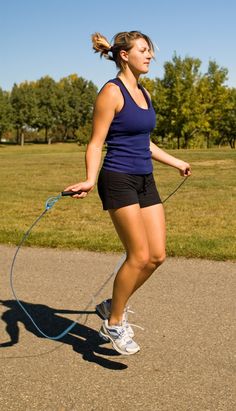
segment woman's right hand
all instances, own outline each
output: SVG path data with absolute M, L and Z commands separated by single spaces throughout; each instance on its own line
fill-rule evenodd
M 64 191 L 72 191 L 76 192 L 81 191 L 81 193 L 80 194 L 76 194 L 71 197 L 76 198 L 85 198 L 94 188 L 95 184 L 92 183 L 88 181 L 84 181 L 73 185 L 71 185 L 65 188 Z

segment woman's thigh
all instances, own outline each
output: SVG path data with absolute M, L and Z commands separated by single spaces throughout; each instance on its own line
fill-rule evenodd
M 149 242 L 147 237 L 147 233 L 139 204 L 134 204 L 128 206 L 117 209 L 110 209 L 109 212 L 111 218 L 119 237 L 124 246 L 127 253 L 128 258 L 133 255 L 138 256 L 144 259 L 149 259 Z
M 166 237 L 165 218 L 164 209 L 162 204 L 157 204 L 152 206 L 148 207 L 141 208 L 141 212 L 143 224 L 145 228 L 146 237 L 148 244 L 150 256 L 151 259 L 159 259 L 161 260 L 165 258 Z
M 141 258 L 150 260 L 161 260 L 165 258 L 166 237 L 165 220 L 164 209 L 162 204 L 158 204 L 148 207 L 140 208 L 139 204 L 132 205 L 113 210 L 108 210 L 116 230 L 120 239 L 123 244 L 128 256 L 131 255 L 139 255 Z

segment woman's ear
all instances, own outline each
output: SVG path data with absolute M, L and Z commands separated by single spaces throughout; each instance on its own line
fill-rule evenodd
M 123 61 L 124 60 L 126 63 L 128 60 L 128 52 L 124 50 L 121 50 L 120 53 L 120 55 Z

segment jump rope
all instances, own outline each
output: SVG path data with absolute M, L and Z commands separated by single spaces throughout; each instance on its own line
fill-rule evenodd
M 50 336 L 45 333 L 41 330 L 27 310 L 17 296 L 14 288 L 13 279 L 13 273 L 16 260 L 18 254 L 22 246 L 25 241 L 29 236 L 32 230 L 39 222 L 48 211 L 52 209 L 56 202 L 60 200 L 63 197 L 68 196 L 72 196 L 76 194 L 80 194 L 82 191 L 73 192 L 75 191 L 62 191 L 58 196 L 51 197 L 46 200 L 45 207 L 43 211 L 36 219 L 30 227 L 25 233 L 22 238 L 17 248 L 13 258 L 10 270 L 10 284 L 11 290 L 16 301 L 20 307 L 31 321 L 35 327 L 41 335 L 48 339 L 54 340 L 58 340 L 62 338 L 72 330 L 78 323 L 80 316 L 73 322 L 64 331 L 59 334 L 55 336 Z M 85 312 L 100 294 L 105 287 L 113 276 L 116 275 L 126 258 L 126 253 L 120 259 L 115 267 L 114 271 L 110 274 L 102 285 L 98 290 L 92 297 L 88 304 L 84 309 Z M 174 195 L 185 182 L 189 176 L 186 176 L 181 182 L 161 203 L 165 203 L 170 197 Z

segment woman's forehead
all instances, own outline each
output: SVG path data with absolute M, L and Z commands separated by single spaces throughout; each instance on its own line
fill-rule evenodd
M 150 48 L 149 44 L 147 42 L 144 38 L 139 38 L 133 41 L 133 46 L 141 47 Z

